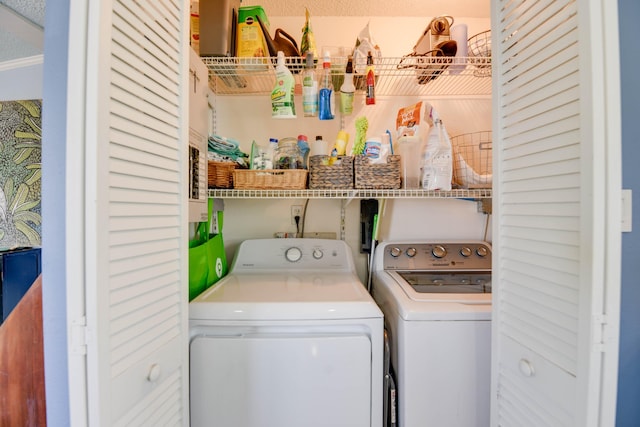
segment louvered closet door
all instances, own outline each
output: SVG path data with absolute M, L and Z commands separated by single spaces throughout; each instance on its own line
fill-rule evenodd
M 601 365 L 605 349 L 601 341 L 602 320 L 606 318 L 605 302 L 608 241 L 607 196 L 611 192 L 606 145 L 621 143 L 609 139 L 606 128 L 610 126 L 604 89 L 606 80 L 603 50 L 603 1 L 529 0 L 495 0 L 492 19 L 494 70 L 494 157 L 494 312 L 492 384 L 492 426 L 585 426 L 610 425 L 600 419 Z M 615 349 L 609 357 L 618 357 Z M 605 31 L 618 31 L 616 26 Z
M 87 321 L 88 400 L 90 425 L 111 426 L 169 426 L 188 425 L 187 323 L 186 260 L 187 199 L 185 189 L 188 94 L 185 90 L 188 70 L 188 45 L 185 40 L 185 2 L 181 0 L 119 0 L 92 2 L 89 11 L 87 118 Z

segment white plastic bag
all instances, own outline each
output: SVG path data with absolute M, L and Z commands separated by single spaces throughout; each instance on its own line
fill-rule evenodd
M 364 76 L 367 64 L 366 64 L 368 52 L 371 52 L 374 59 L 374 64 L 379 62 L 382 56 L 379 46 L 376 44 L 371 35 L 368 22 L 366 26 L 362 29 L 357 38 L 353 54 L 353 67 L 354 74 L 360 74 Z
M 426 190 L 437 190 L 448 191 L 452 189 L 451 184 L 453 171 L 452 156 L 452 148 L 450 140 L 445 127 L 435 110 L 430 106 L 428 120 L 432 123 L 422 157 L 422 173 L 421 180 L 422 188 Z

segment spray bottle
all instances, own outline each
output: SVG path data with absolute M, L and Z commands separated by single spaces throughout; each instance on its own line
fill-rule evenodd
M 353 82 L 353 60 L 352 56 L 349 56 L 347 64 L 344 78 L 344 82 L 340 88 L 340 112 L 344 115 L 351 115 L 353 111 L 353 104 L 354 100 L 355 86 Z
M 319 120 L 330 120 L 334 119 L 335 104 L 334 95 L 334 91 L 331 74 L 330 63 L 330 53 L 325 51 L 323 61 L 323 66 L 319 88 L 319 106 Z
M 306 53 L 306 65 L 302 75 L 303 112 L 305 117 L 316 117 L 318 114 L 318 82 L 316 76 L 313 53 L 310 51 Z

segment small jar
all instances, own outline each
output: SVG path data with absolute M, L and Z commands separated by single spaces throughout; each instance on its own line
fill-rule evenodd
M 274 157 L 275 161 L 274 163 L 275 169 L 303 169 L 304 161 L 301 150 L 298 146 L 298 142 L 296 138 L 283 138 L 278 142 L 278 146 Z

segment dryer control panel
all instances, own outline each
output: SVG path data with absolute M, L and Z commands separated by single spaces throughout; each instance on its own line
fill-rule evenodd
M 326 271 L 334 272 L 341 271 L 355 271 L 352 255 L 351 251 L 344 241 L 330 239 L 295 238 L 291 239 L 255 239 L 242 242 L 236 253 L 232 268 L 236 271 L 240 270 L 247 271 L 281 271 L 285 270 Z

